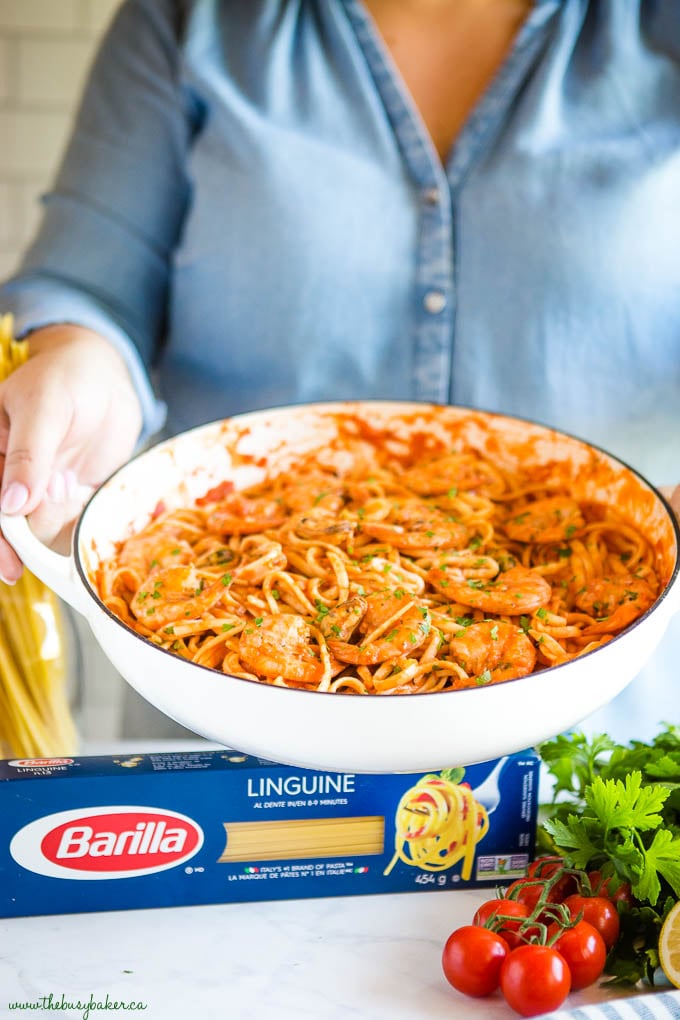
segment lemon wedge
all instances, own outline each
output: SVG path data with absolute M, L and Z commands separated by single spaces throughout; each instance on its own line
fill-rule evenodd
M 662 970 L 669 981 L 675 986 L 680 988 L 680 900 L 672 908 L 663 923 L 659 938 L 659 954 Z

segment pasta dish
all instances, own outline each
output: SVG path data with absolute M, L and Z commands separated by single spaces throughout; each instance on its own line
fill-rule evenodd
M 231 480 L 219 484 L 186 507 L 168 508 L 161 503 L 146 526 L 117 545 L 114 555 L 99 563 L 94 584 L 101 599 L 114 615 L 147 640 L 188 660 L 233 676 L 281 686 L 347 694 L 410 694 L 493 685 L 565 662 L 608 642 L 652 605 L 660 591 L 653 549 L 643 534 L 605 503 L 576 501 L 568 484 L 547 468 L 515 468 L 456 441 L 428 449 L 415 443 L 405 452 L 345 429 L 333 458 L 319 450 L 237 492 Z
M 483 805 L 477 802 L 468 784 L 457 782 L 456 772 L 465 770 L 445 770 L 441 773 L 424 776 L 402 796 L 396 811 L 394 856 L 383 874 L 388 875 L 398 861 L 432 872 L 446 870 L 462 860 L 461 878 L 466 882 L 471 878 L 477 844 L 487 834 L 489 827 L 488 813 Z

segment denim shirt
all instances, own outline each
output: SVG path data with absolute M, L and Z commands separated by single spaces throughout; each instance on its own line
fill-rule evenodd
M 0 291 L 0 310 L 15 310 L 20 333 L 50 322 L 77 322 L 101 331 L 124 351 L 144 404 L 147 436 L 161 427 L 167 404 L 170 433 L 244 410 L 309 400 L 378 397 L 450 402 L 513 413 L 566 429 L 613 452 L 660 484 L 680 482 L 680 6 L 677 0 L 537 0 L 505 60 L 442 163 L 361 0 L 128 0 L 117 15 L 93 69 L 83 104 L 38 233 L 17 276 Z M 152 371 L 162 399 L 156 399 L 146 377 Z
M 169 406 L 169 431 L 257 407 L 318 399 L 384 397 L 453 402 L 524 415 L 571 431 L 620 455 L 660 484 L 680 481 L 680 5 L 672 0 L 541 0 L 530 13 L 507 58 L 442 164 L 361 0 L 192 0 L 133 0 L 123 5 L 98 58 L 63 166 L 45 204 L 44 222 L 18 277 L 0 295 L 0 307 L 16 310 L 22 332 L 48 321 L 74 321 L 93 326 L 127 347 L 129 359 L 157 367 L 161 396 Z M 162 410 L 143 383 L 139 362 L 135 376 L 144 395 L 148 432 L 160 426 Z

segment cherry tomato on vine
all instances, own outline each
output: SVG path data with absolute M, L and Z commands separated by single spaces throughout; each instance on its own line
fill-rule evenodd
M 506 890 L 506 897 L 520 903 L 525 905 L 530 913 L 533 911 L 544 890 L 544 883 L 539 879 L 520 878 L 510 884 Z
M 570 895 L 577 893 L 579 890 L 579 882 L 577 877 L 572 874 L 564 874 L 556 879 L 552 887 L 548 898 L 549 902 L 559 903 L 563 902 Z
M 543 945 L 528 944 L 517 948 L 507 956 L 501 967 L 500 986 L 507 1003 L 517 1012 L 528 1017 L 553 1011 L 561 1006 L 570 991 L 571 977 L 567 963 L 556 949 Z
M 484 925 L 504 937 L 508 944 L 508 948 L 512 950 L 516 949 L 530 939 L 533 934 L 537 934 L 538 929 L 532 925 L 520 933 L 520 928 L 531 912 L 527 906 L 517 900 L 488 900 L 480 906 L 472 919 L 472 923 Z M 517 918 L 517 920 L 492 922 L 493 915 Z
M 593 894 L 603 896 L 609 899 L 616 904 L 622 903 L 628 906 L 633 906 L 635 901 L 632 892 L 630 883 L 626 881 L 620 882 L 618 886 L 614 889 L 616 879 L 612 877 L 603 880 L 600 870 L 588 871 L 588 877 Z
M 601 935 L 592 925 L 585 921 L 579 921 L 574 927 L 566 929 L 552 945 L 563 957 L 568 965 L 571 976 L 571 989 L 576 990 L 584 988 L 598 980 L 604 969 L 607 953 L 607 949 Z M 555 929 L 549 927 L 548 936 L 550 937 Z
M 561 902 L 569 895 L 579 891 L 579 883 L 577 877 L 572 873 L 558 874 L 565 866 L 564 859 L 558 856 L 544 856 L 537 859 L 529 864 L 527 871 L 527 878 L 545 881 L 552 880 L 554 883 L 551 888 L 548 898 L 548 902 Z
M 474 925 L 468 925 L 457 929 L 449 935 L 442 953 L 442 965 L 445 976 L 451 985 L 459 991 L 472 997 L 481 997 L 489 995 L 498 987 L 501 967 L 509 952 L 507 944 L 501 936 L 486 928 Z
M 544 856 L 538 858 L 529 864 L 527 871 L 527 878 L 544 880 L 553 876 L 560 868 L 564 866 L 564 859 L 558 856 Z
M 568 897 L 564 902 L 573 918 L 577 917 L 580 912 L 584 915 L 582 919 L 593 926 L 601 935 L 608 950 L 614 945 L 618 938 L 620 930 L 620 920 L 616 905 L 609 899 L 602 896 L 584 896 L 575 894 Z
M 484 926 L 489 919 L 500 914 L 506 917 L 516 917 L 517 921 L 504 922 L 500 928 L 493 925 L 493 930 L 504 936 L 506 931 L 510 932 L 517 931 L 523 920 L 529 916 L 529 908 L 518 900 L 507 900 L 503 898 L 492 900 L 486 900 L 475 912 L 472 923 Z

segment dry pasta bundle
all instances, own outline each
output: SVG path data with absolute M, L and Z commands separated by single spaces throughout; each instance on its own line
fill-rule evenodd
M 470 880 L 477 845 L 486 834 L 489 827 L 488 814 L 484 806 L 477 802 L 469 786 L 461 783 L 463 769 L 445 769 L 439 774 L 430 774 L 423 777 L 403 795 L 398 805 L 395 818 L 395 853 L 384 874 L 389 874 L 398 861 L 430 872 L 447 870 L 462 860 L 462 877 L 464 881 Z
M 65 643 L 62 609 L 56 595 L 25 569 L 21 578 L 13 587 L 0 582 L 0 756 L 26 758 L 45 757 L 75 753 L 76 731 L 68 703 Z M 0 382 L 26 360 L 26 345 L 13 340 L 11 315 L 0 316 Z
M 218 863 L 260 860 L 278 860 L 361 856 L 382 854 L 384 849 L 384 816 L 360 816 L 356 817 L 285 819 L 272 821 L 224 823 L 228 841 Z

